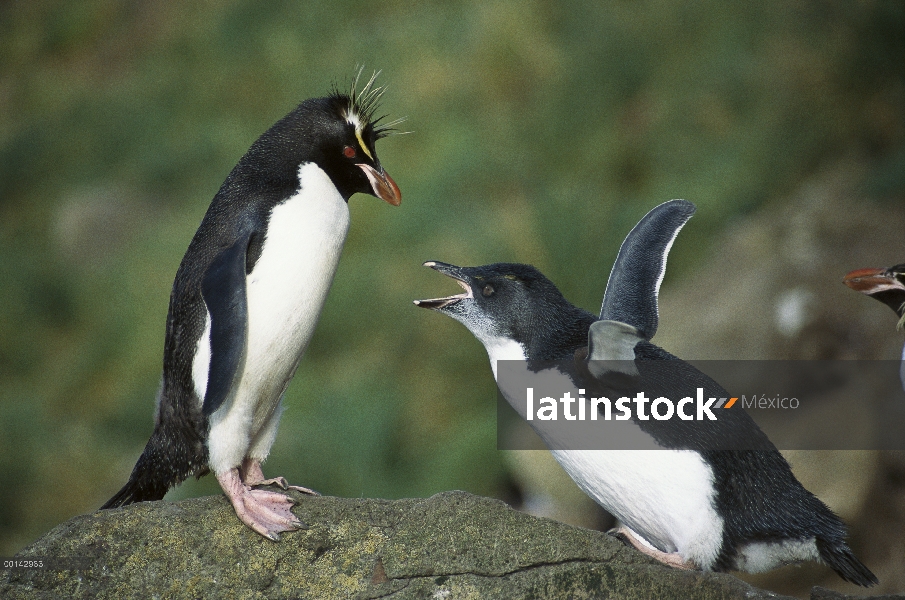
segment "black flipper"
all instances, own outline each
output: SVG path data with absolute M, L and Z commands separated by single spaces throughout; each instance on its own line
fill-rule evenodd
M 624 240 L 610 274 L 600 313 L 600 319 L 622 322 L 635 327 L 644 339 L 650 340 L 656 332 L 658 324 L 658 311 L 657 298 L 665 269 L 668 253 L 679 231 L 695 212 L 695 205 L 685 200 L 672 200 L 655 207 L 641 219 Z
M 202 295 L 211 319 L 210 345 L 211 354 L 206 391 L 201 412 L 208 417 L 219 408 L 230 392 L 245 351 L 248 312 L 246 288 L 246 261 L 250 236 L 245 235 L 216 257 L 205 273 L 202 282 Z

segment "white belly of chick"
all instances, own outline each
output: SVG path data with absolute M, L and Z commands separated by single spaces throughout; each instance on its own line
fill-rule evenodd
M 582 490 L 650 544 L 667 553 L 679 552 L 681 556 L 702 568 L 709 568 L 717 558 L 722 543 L 723 521 L 714 508 L 713 473 L 710 467 L 697 452 L 686 450 L 571 450 L 589 441 L 587 437 L 573 438 L 575 431 L 569 427 L 544 426 L 542 421 L 532 420 L 531 425 L 551 450 L 552 455 Z M 570 391 L 573 397 L 582 397 L 585 390 L 575 390 L 568 375 L 555 369 L 532 371 L 524 361 L 517 361 L 519 349 L 498 340 L 482 340 L 487 348 L 499 387 L 512 407 L 525 419 L 525 389 Z M 593 425 L 595 434 L 618 447 L 617 438 L 628 448 L 658 448 L 657 444 L 633 422 L 599 421 Z
M 684 559 L 693 561 L 698 567 L 708 569 L 718 556 L 722 542 L 723 523 L 713 506 L 713 477 L 711 469 L 696 452 L 683 450 L 555 450 L 551 453 L 581 489 L 636 533 L 664 552 L 679 552 Z
M 210 466 L 218 474 L 239 465 L 246 455 L 252 441 L 273 416 L 312 336 L 336 270 L 349 225 L 348 206 L 325 173 L 317 166 L 309 163 L 299 168 L 300 191 L 272 210 L 262 251 L 251 273 L 246 276 L 247 312 L 246 347 L 240 375 L 235 379 L 233 390 L 220 408 L 211 415 L 209 440 Z

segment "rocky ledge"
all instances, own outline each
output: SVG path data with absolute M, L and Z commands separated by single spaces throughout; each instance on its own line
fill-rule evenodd
M 294 510 L 309 528 L 284 535 L 279 544 L 264 539 L 240 524 L 224 496 L 211 496 L 177 502 L 152 502 L 80 516 L 63 523 L 19 553 L 18 557 L 81 558 L 78 570 L 0 570 L 0 598 L 196 598 L 211 597 L 287 599 L 410 598 L 485 598 L 753 599 L 782 597 L 750 586 L 731 575 L 681 571 L 658 564 L 604 533 L 578 528 L 514 511 L 502 502 L 459 492 L 447 492 L 425 499 L 382 500 L 295 496 L 300 502 Z

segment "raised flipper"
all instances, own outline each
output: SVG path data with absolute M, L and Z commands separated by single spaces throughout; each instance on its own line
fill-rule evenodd
M 600 313 L 600 319 L 625 323 L 634 327 L 645 340 L 650 340 L 656 332 L 658 324 L 658 293 L 665 271 L 668 253 L 679 231 L 695 212 L 695 205 L 685 200 L 672 200 L 656 207 L 646 214 L 631 231 L 624 240 L 610 274 Z
M 638 372 L 634 364 L 635 356 L 634 348 L 640 341 L 648 341 L 655 335 L 658 325 L 658 295 L 665 271 L 668 254 L 677 235 L 696 210 L 693 204 L 684 200 L 672 200 L 656 207 L 647 213 L 629 233 L 623 242 L 610 274 L 600 313 L 600 320 L 591 325 L 588 341 L 588 369 L 595 378 L 617 389 L 630 388 L 637 382 Z

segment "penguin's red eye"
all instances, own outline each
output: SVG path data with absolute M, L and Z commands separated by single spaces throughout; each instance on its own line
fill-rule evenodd
M 350 158 L 354 158 L 356 155 L 356 150 L 353 148 L 349 146 L 345 146 L 343 150 L 343 153 L 345 157 Z

